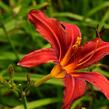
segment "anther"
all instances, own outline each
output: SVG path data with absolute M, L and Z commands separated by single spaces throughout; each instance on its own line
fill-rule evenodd
M 76 41 L 74 45 L 72 46 L 75 50 L 76 49 L 80 46 L 81 41 L 81 37 L 79 36 L 78 36 Z

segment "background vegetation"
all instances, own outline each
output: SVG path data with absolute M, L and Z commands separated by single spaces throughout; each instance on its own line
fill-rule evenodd
M 0 0 L 0 109 L 24 109 L 23 105 L 26 108 L 27 103 L 29 109 L 60 109 L 62 101 L 63 91 L 63 86 L 61 80 L 50 80 L 45 84 L 44 84 L 38 88 L 33 87 L 35 86 L 30 86 L 30 82 L 33 80 L 35 81 L 44 75 L 49 73 L 53 66 L 51 63 L 39 66 L 39 67 L 28 69 L 17 66 L 17 62 L 21 59 L 23 55 L 36 49 L 47 47 L 49 47 L 49 45 L 46 41 L 41 38 L 39 34 L 35 32 L 35 30 L 32 25 L 28 22 L 27 18 L 27 14 L 29 10 L 34 9 L 45 9 L 46 14 L 51 17 L 54 17 L 60 20 L 65 21 L 76 24 L 80 27 L 82 34 L 83 39 L 83 43 L 91 39 L 95 38 L 95 34 L 97 25 L 99 24 L 99 32 L 104 25 L 104 33 L 102 37 L 105 41 L 109 41 L 109 1 L 103 0 Z M 109 109 L 109 101 L 96 89 L 89 84 L 87 89 L 88 89 L 83 97 L 75 101 L 72 105 L 72 109 Z M 109 56 L 106 56 L 101 62 L 97 64 L 92 66 L 85 70 L 98 71 L 104 74 L 109 79 Z

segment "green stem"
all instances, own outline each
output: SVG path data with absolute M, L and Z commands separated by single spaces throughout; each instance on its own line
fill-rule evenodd
M 25 94 L 25 93 L 24 91 L 23 98 L 24 109 L 28 109 L 27 100 Z
M 52 74 L 49 74 L 45 76 L 40 79 L 41 80 L 35 81 L 34 86 L 37 87 L 39 86 L 48 80 L 52 78 L 51 75 Z

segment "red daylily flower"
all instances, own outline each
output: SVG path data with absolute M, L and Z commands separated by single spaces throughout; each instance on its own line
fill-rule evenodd
M 63 109 L 69 109 L 72 102 L 73 101 L 79 97 L 83 95 L 86 89 L 86 81 L 90 82 L 92 84 L 96 87 L 109 99 L 109 82 L 104 76 L 97 72 L 79 72 L 79 70 L 87 67 L 93 64 L 94 64 L 104 57 L 105 55 L 109 55 L 109 42 L 105 42 L 101 39 L 99 38 L 95 38 L 95 39 L 90 41 L 83 45 L 79 45 L 81 44 L 81 33 L 78 27 L 75 25 L 67 23 L 61 22 L 55 19 L 46 17 L 44 13 L 41 11 L 37 10 L 33 10 L 28 14 L 28 18 L 35 27 L 38 32 L 51 44 L 51 48 L 36 50 L 24 56 L 24 57 L 18 64 L 24 67 L 34 67 L 47 62 L 51 61 L 55 63 L 55 65 L 51 72 L 51 76 L 57 78 L 63 78 L 65 87 L 63 105 Z

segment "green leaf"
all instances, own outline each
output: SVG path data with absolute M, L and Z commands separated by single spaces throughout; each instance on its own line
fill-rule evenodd
M 43 99 L 42 99 L 34 101 L 28 103 L 28 107 L 29 109 L 33 109 L 37 108 L 51 104 L 58 102 L 60 101 L 56 98 L 45 98 Z M 24 109 L 23 105 L 20 105 L 13 108 L 14 109 Z

